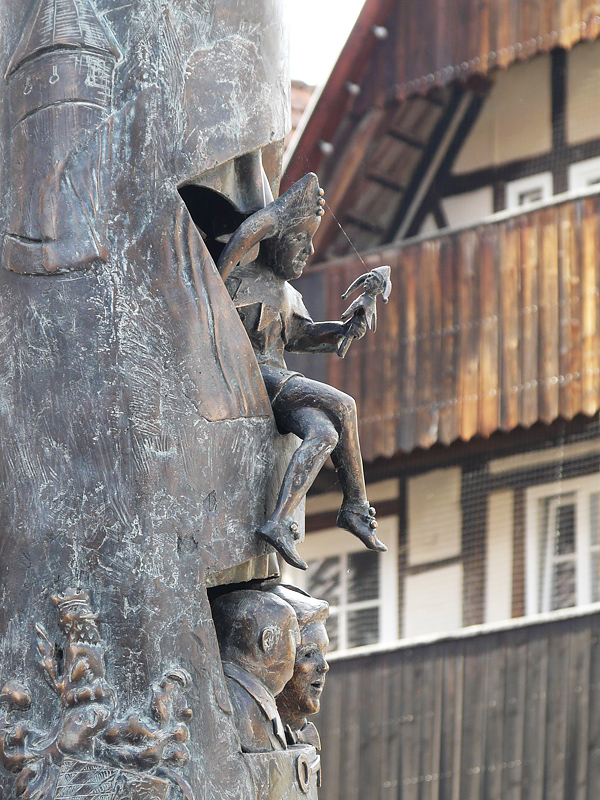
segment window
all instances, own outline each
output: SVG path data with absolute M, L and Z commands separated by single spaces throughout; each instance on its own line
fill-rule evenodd
M 380 635 L 379 627 L 380 585 L 378 554 L 367 550 L 310 561 L 306 577 L 306 587 L 310 593 L 330 603 L 330 618 L 328 622 L 328 629 L 331 649 L 341 649 L 377 643 Z
M 569 188 L 572 190 L 582 190 L 600 184 L 600 158 L 592 158 L 569 165 Z
M 538 202 L 548 200 L 552 197 L 553 191 L 553 181 L 551 172 L 547 172 L 506 183 L 506 208 L 512 209 Z
M 527 493 L 527 556 L 528 566 L 527 609 L 528 613 L 546 612 L 600 601 L 600 476 L 596 475 L 566 480 L 555 484 L 547 484 L 529 489 Z
M 330 603 L 330 615 L 327 625 L 330 642 L 330 651 L 347 649 L 397 639 L 398 633 L 397 553 L 398 517 L 386 517 L 379 521 L 378 535 L 388 547 L 388 553 L 378 553 L 365 549 L 358 539 L 338 528 L 307 535 L 305 542 L 298 549 L 309 565 L 306 573 L 286 566 L 283 572 L 283 579 Z

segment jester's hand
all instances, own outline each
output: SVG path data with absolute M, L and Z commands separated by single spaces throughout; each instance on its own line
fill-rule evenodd
M 363 309 L 359 309 L 351 318 L 344 322 L 343 326 L 344 330 L 344 337 L 350 337 L 354 339 L 360 339 L 365 335 L 368 329 L 368 324 L 367 317 Z

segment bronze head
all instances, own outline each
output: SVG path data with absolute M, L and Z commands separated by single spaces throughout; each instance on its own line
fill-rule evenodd
M 300 638 L 297 618 L 293 608 L 283 599 L 272 594 L 254 590 L 239 590 L 221 596 L 213 603 L 213 616 L 222 659 L 233 663 L 255 676 L 276 697 L 293 675 L 296 651 Z
M 324 194 L 314 173 L 308 173 L 281 196 L 247 219 L 236 231 L 219 259 L 218 268 L 224 280 L 242 259 L 256 244 L 261 243 L 260 255 L 256 261 L 285 280 L 291 280 L 300 276 L 308 259 L 313 252 L 312 239 L 317 230 L 324 212 Z
M 278 708 L 283 722 L 293 728 L 301 727 L 306 717 L 319 712 L 321 696 L 329 666 L 326 660 L 326 654 L 329 643 L 325 625 L 329 612 L 329 606 L 327 602 L 313 598 L 297 588 L 279 585 L 271 591 L 290 604 L 296 613 L 300 628 L 301 643 L 297 649 L 293 676 L 277 699 Z

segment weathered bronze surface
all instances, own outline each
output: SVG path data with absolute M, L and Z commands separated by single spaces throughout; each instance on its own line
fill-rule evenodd
M 317 713 L 328 665 L 324 658 L 329 642 L 325 628 L 329 605 L 293 587 L 277 585 L 273 588 L 266 584 L 262 590 L 244 589 L 223 594 L 213 602 L 213 615 L 235 721 L 243 751 L 248 754 L 258 796 L 271 798 L 310 795 L 315 798 L 320 781 L 320 760 L 316 753 L 320 746 L 317 729 L 305 716 Z
M 0 764 L 7 770 L 19 775 L 15 788 L 17 795 L 38 800 L 51 800 L 64 794 L 72 797 L 70 787 L 78 786 L 85 793 L 97 794 L 104 781 L 114 785 L 107 795 L 117 792 L 118 785 L 124 785 L 128 793 L 160 798 L 165 796 L 171 782 L 181 790 L 185 800 L 192 800 L 192 789 L 175 769 L 189 761 L 190 753 L 186 743 L 190 735 L 186 722 L 194 715 L 183 694 L 191 688 L 191 676 L 184 669 L 170 669 L 152 690 L 149 713 L 130 712 L 121 717 L 115 692 L 106 679 L 105 650 L 87 592 L 70 588 L 65 594 L 51 597 L 59 613 L 58 627 L 67 640 L 64 650 L 57 648 L 42 625 L 36 625 L 39 665 L 44 678 L 61 703 L 58 721 L 50 731 L 38 731 L 19 719 L 13 720 L 12 716 L 29 710 L 33 701 L 28 688 L 16 682 L 6 683 L 0 695 L 3 707 L 0 717 Z M 145 772 L 143 778 L 131 770 Z M 108 765 L 124 769 L 107 769 Z
M 242 749 L 246 752 L 267 752 L 286 748 L 285 734 L 275 701 L 293 674 L 296 651 L 300 638 L 298 623 L 294 610 L 288 603 L 271 593 L 254 590 L 232 591 L 218 598 L 213 605 L 213 615 L 236 726 L 239 732 Z
M 0 170 L 4 203 L 0 203 L 0 442 L 0 797 L 51 800 L 88 796 L 109 800 L 282 800 L 315 795 L 320 771 L 317 733 L 305 717 L 317 711 L 325 673 L 327 606 L 290 589 L 270 590 L 279 572 L 271 544 L 290 561 L 302 565 L 293 543 L 303 536 L 302 499 L 329 452 L 346 490 L 338 522 L 373 549 L 383 549 L 365 493 L 353 400 L 285 369 L 283 349 L 330 352 L 367 331 L 376 290 L 341 322 L 314 323 L 288 280 L 302 273 L 323 208 L 322 192 L 312 174 L 275 201 L 290 102 L 282 0 L 6 0 L 0 6 Z
M 320 750 L 320 740 L 315 725 L 305 718 L 320 711 L 320 702 L 329 666 L 326 660 L 326 656 L 329 640 L 325 625 L 329 612 L 329 606 L 327 602 L 312 597 L 295 587 L 278 585 L 272 591 L 291 605 L 295 612 L 298 620 L 301 641 L 297 649 L 293 675 L 277 698 L 277 704 L 290 744 L 307 743 Z
M 280 0 L 127 0 L 5 0 L 0 6 L 0 170 L 2 178 L 0 300 L 1 373 L 0 390 L 0 649 L 1 679 L 29 686 L 30 709 L 22 713 L 7 696 L 3 707 L 32 731 L 49 732 L 62 720 L 63 708 L 52 703 L 35 664 L 35 624 L 43 625 L 51 648 L 63 648 L 50 597 L 72 588 L 88 591 L 105 647 L 105 679 L 120 703 L 102 739 L 114 734 L 122 751 L 141 750 L 122 771 L 136 771 L 147 744 L 135 738 L 133 713 L 147 731 L 162 726 L 147 708 L 153 681 L 182 669 L 192 677 L 187 695 L 190 761 L 177 769 L 196 797 L 254 797 L 254 780 L 239 748 L 205 587 L 227 569 L 249 562 L 245 574 L 266 577 L 268 547 L 253 534 L 262 524 L 283 448 L 253 351 L 214 263 L 226 236 L 277 192 L 280 145 L 289 124 L 286 37 Z M 78 753 L 62 765 L 60 781 L 82 783 Z M 0 769 L 0 794 L 14 796 L 15 777 Z

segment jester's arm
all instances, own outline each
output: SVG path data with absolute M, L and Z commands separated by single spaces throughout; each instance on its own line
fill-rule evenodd
M 308 320 L 301 320 L 294 327 L 293 333 L 288 338 L 285 349 L 290 352 L 327 353 L 335 353 L 340 343 L 350 333 L 350 322 L 356 327 L 356 321 L 350 320 L 346 322 L 329 321 L 316 323 Z M 367 330 L 366 318 L 361 329 L 354 327 L 352 336 L 359 339 Z

